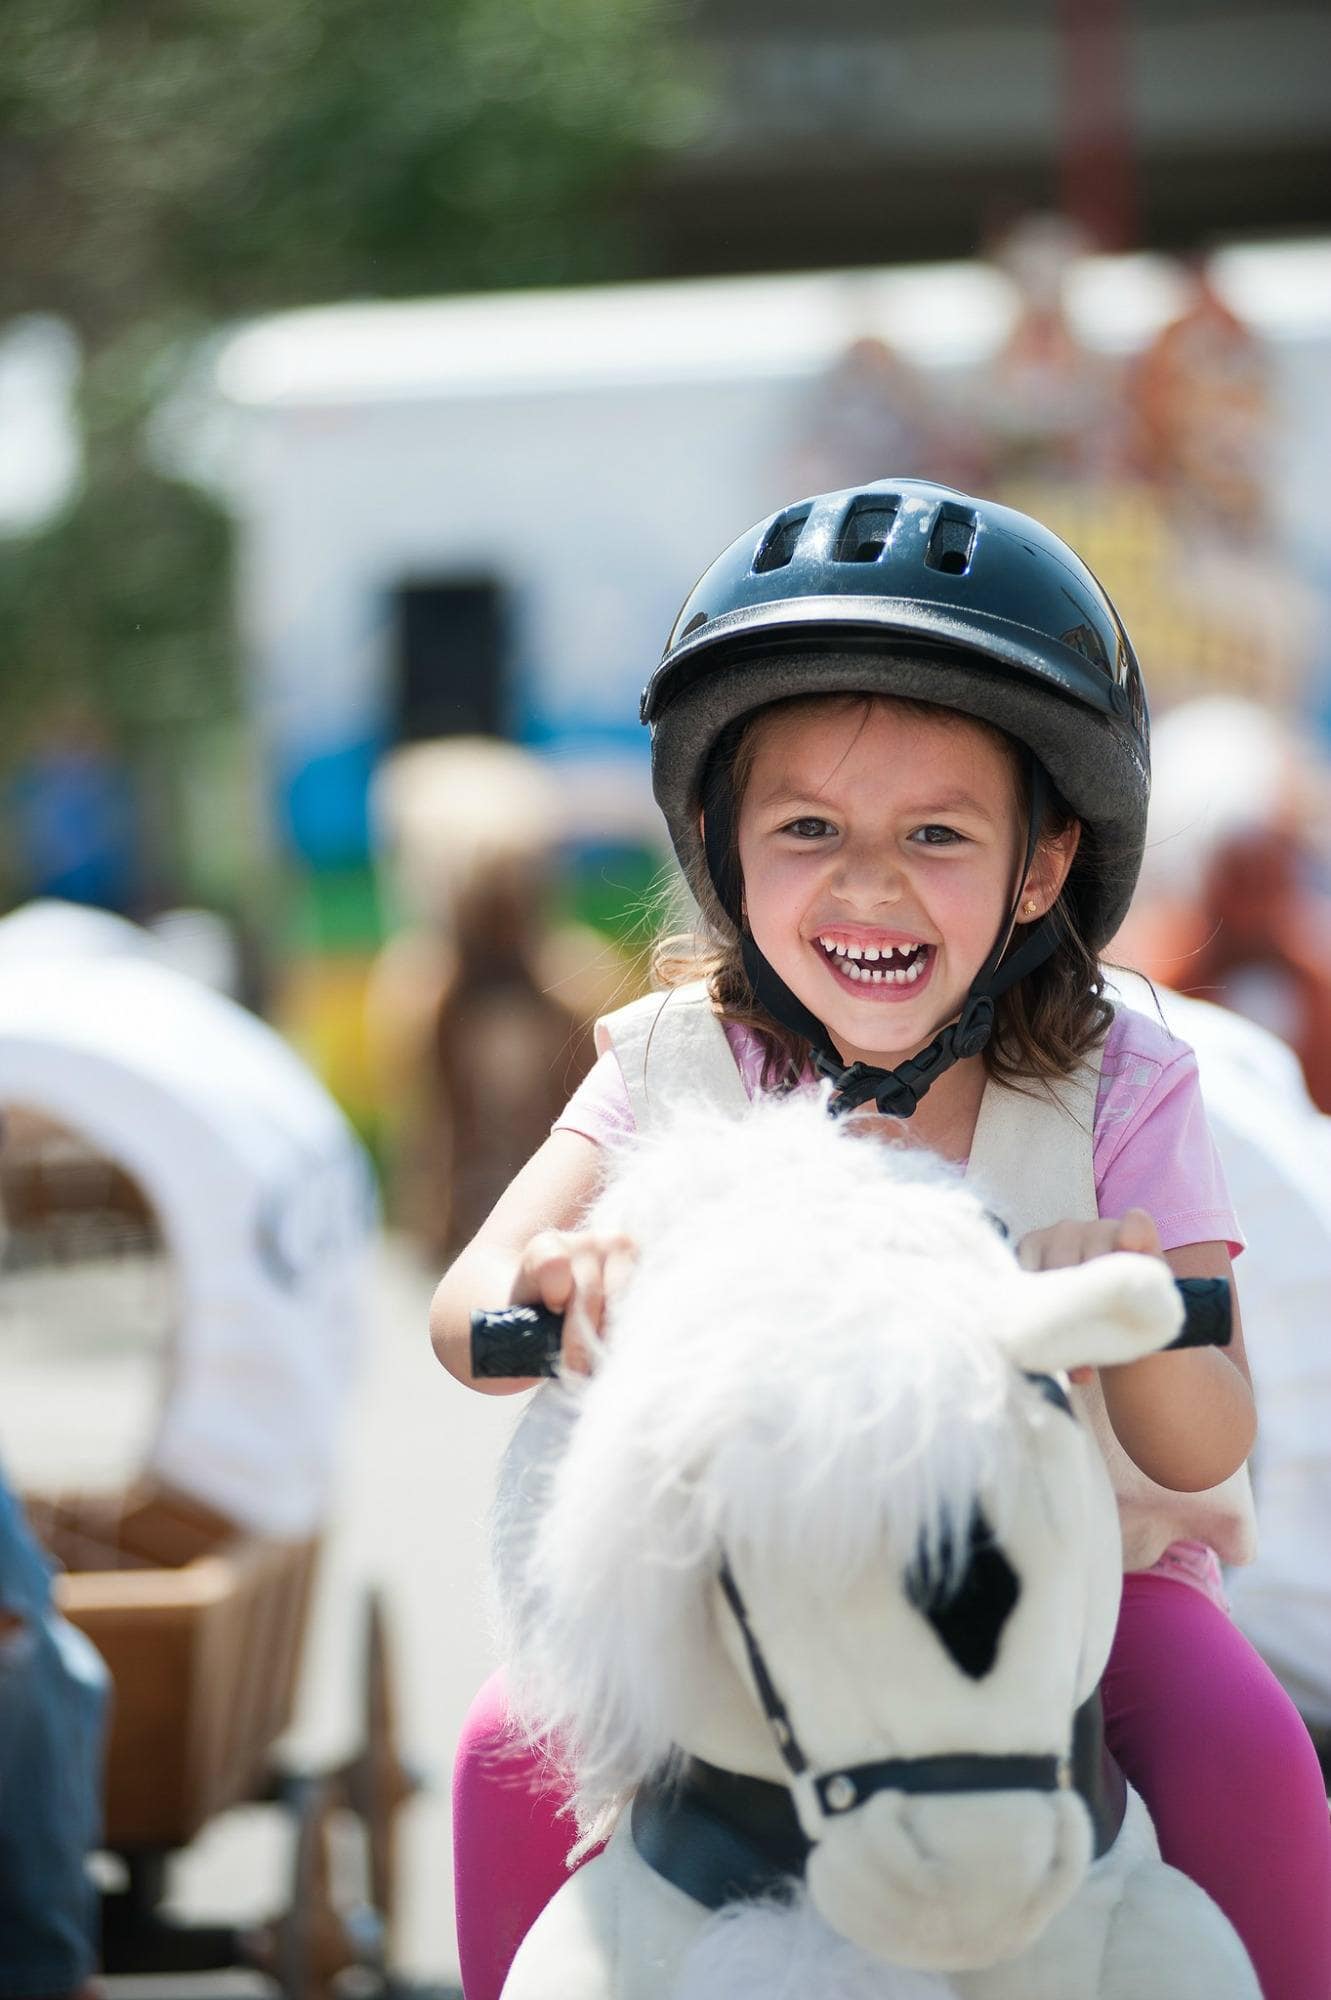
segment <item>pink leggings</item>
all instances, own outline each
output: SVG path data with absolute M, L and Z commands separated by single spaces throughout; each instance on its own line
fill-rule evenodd
M 1300 1717 L 1274 1677 L 1222 1611 L 1196 1588 L 1163 1575 L 1143 1573 L 1126 1576 L 1121 1618 L 1103 1685 L 1107 1741 L 1152 1812 L 1164 1857 L 1204 1887 L 1230 1918 L 1250 1951 L 1266 2000 L 1324 2000 L 1331 1995 L 1331 1827 L 1320 1769 Z M 519 1941 L 566 1876 L 572 1823 L 559 1813 L 565 1797 L 507 1733 L 502 1673 L 482 1688 L 463 1727 L 454 1774 L 453 1813 L 458 1948 L 466 2000 L 497 2000 Z

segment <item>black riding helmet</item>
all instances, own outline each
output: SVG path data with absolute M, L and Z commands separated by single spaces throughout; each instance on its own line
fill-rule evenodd
M 1022 513 L 922 480 L 886 480 L 800 501 L 744 534 L 709 567 L 685 603 L 642 699 L 642 720 L 651 727 L 653 786 L 686 876 L 703 866 L 737 934 L 755 993 L 777 1020 L 810 1040 L 819 1069 L 833 1077 L 840 1110 L 873 1098 L 882 1109 L 907 1117 L 936 1075 L 989 1040 L 996 997 L 1049 956 L 1059 940 L 1054 919 L 1032 924 L 1010 952 L 1017 897 L 1036 844 L 1049 782 L 1080 820 L 1092 866 L 1078 868 L 1077 922 L 1089 949 L 1098 950 L 1115 933 L 1128 907 L 1142 857 L 1149 790 L 1149 727 L 1140 668 L 1116 610 L 1090 571 L 1060 538 Z M 842 1064 L 825 1029 L 783 984 L 742 929 L 739 881 L 733 880 L 729 764 L 744 717 L 775 700 L 840 693 L 879 693 L 934 703 L 1000 727 L 1030 752 L 1031 810 L 1026 859 L 993 951 L 973 983 L 960 1015 L 921 1054 L 892 1072 Z

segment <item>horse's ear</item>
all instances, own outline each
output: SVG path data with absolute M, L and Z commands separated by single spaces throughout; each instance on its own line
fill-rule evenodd
M 1156 1257 L 1116 1251 L 1073 1267 L 1037 1273 L 1016 1272 L 1004 1297 L 1003 1341 L 1015 1365 L 1028 1371 L 1049 1372 L 1081 1366 L 1104 1366 L 1132 1361 L 1165 1347 L 1183 1325 L 1183 1306 L 1168 1266 Z

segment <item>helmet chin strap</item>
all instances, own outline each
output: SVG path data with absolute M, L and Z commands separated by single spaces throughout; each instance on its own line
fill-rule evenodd
M 829 1107 L 834 1117 L 845 1114 L 872 1100 L 882 1114 L 909 1119 L 934 1081 L 957 1062 L 981 1052 L 992 1036 L 996 999 L 1048 958 L 1059 943 L 1056 925 L 1048 915 L 1032 926 L 1016 950 L 1005 956 L 1018 917 L 1021 894 L 1037 847 L 1047 794 L 1047 782 L 1037 758 L 1029 758 L 1030 803 L 1026 847 L 1012 898 L 992 949 L 969 988 L 957 1018 L 943 1028 L 925 1048 L 890 1070 L 859 1062 L 845 1065 L 826 1028 L 787 986 L 760 952 L 743 923 L 742 904 L 730 833 L 730 804 L 719 781 L 704 786 L 704 843 L 711 878 L 723 905 L 740 930 L 743 965 L 757 1001 L 781 1024 L 810 1042 L 815 1072 L 834 1083 Z

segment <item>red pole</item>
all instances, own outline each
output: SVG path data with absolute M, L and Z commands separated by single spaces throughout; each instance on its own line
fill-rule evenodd
M 1127 42 L 1121 0 L 1057 0 L 1063 79 L 1061 98 L 1060 191 L 1064 213 L 1084 230 L 1096 248 L 1111 251 L 1130 249 L 1138 238 L 1138 206 L 1130 102 Z

